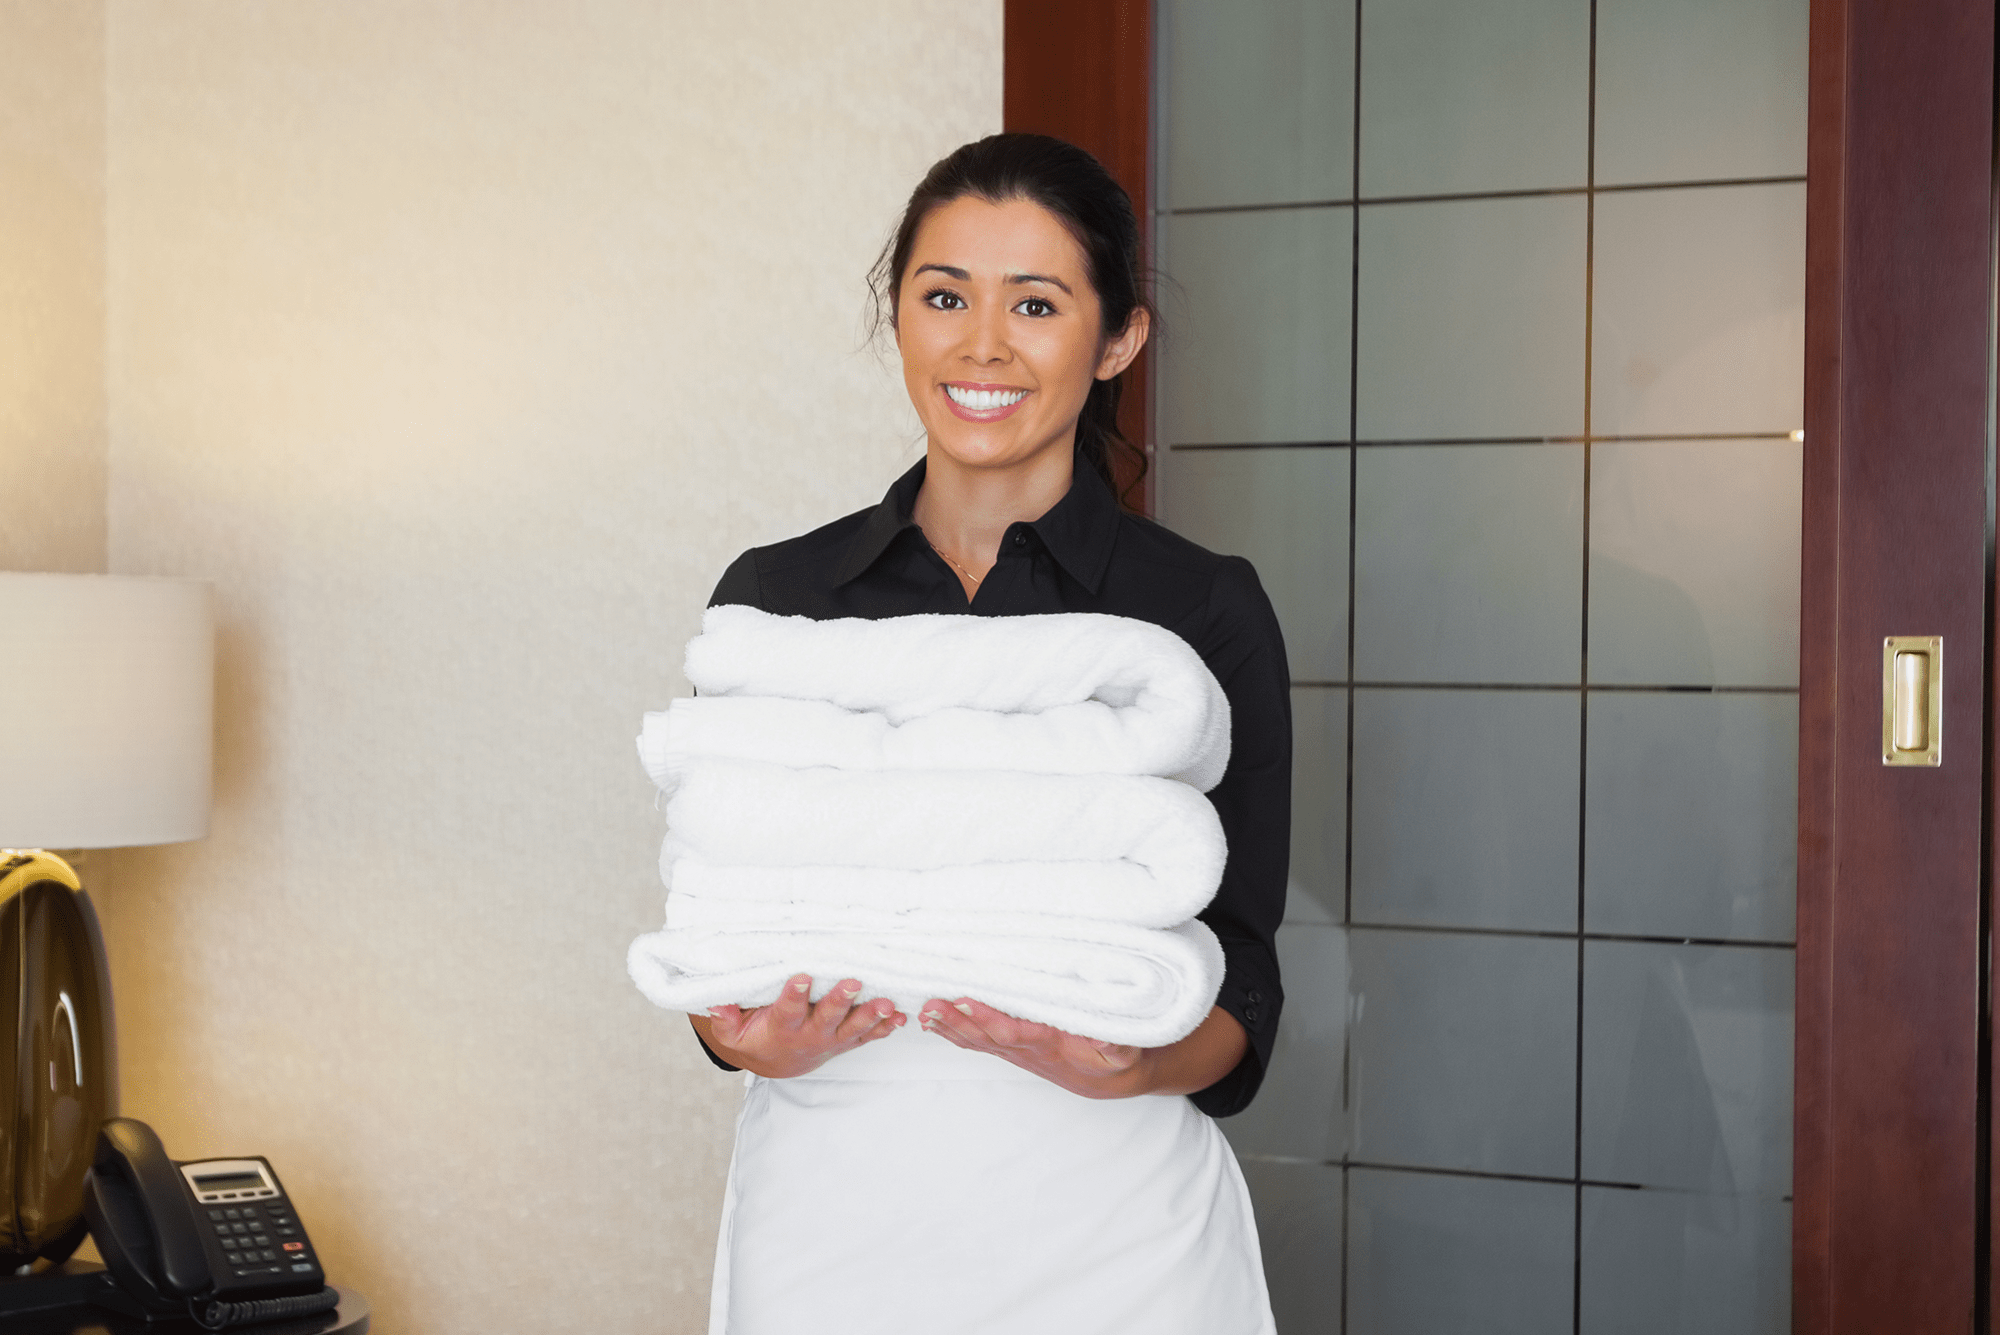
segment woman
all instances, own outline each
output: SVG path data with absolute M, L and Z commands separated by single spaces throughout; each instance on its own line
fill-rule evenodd
M 1272 1331 L 1246 1191 L 1211 1117 L 1238 1112 L 1256 1092 L 1272 1050 L 1281 998 L 1273 940 L 1283 907 L 1289 820 L 1289 678 L 1275 618 L 1248 562 L 1214 555 L 1119 507 L 1111 487 L 1119 382 L 1150 334 L 1135 216 L 1124 192 L 1086 152 L 1045 136 L 1002 134 L 965 146 L 937 164 L 917 188 L 874 276 L 880 311 L 894 332 L 910 396 L 927 432 L 926 454 L 877 505 L 787 542 L 746 552 L 725 573 L 712 600 L 816 618 L 1100 612 L 1143 619 L 1180 633 L 1204 659 L 1231 698 L 1233 725 L 1230 769 L 1211 795 L 1230 845 L 1223 885 L 1203 917 L 1222 943 L 1228 967 L 1217 1006 L 1186 1039 L 1154 1050 L 1112 1045 L 1012 1018 L 966 996 L 928 1000 L 913 1034 L 887 999 L 856 1006 L 861 980 L 844 979 L 813 1005 L 804 974 L 766 1008 L 722 1007 L 692 1022 L 717 1064 L 751 1072 L 718 1252 L 712 1331 L 744 1335 L 793 1330 L 1107 1332 L 1133 1330 L 1230 1335 Z

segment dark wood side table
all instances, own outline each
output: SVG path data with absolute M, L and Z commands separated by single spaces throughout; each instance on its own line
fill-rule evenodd
M 189 1319 L 156 1319 L 150 1322 L 120 1314 L 92 1302 L 92 1294 L 109 1283 L 102 1266 L 74 1259 L 53 1271 L 24 1280 L 0 1280 L 0 1330 L 7 1335 L 208 1335 L 199 1324 Z M 366 1300 L 352 1289 L 335 1285 L 341 1301 L 334 1310 L 304 1317 L 229 1327 L 225 1335 L 368 1335 L 371 1314 Z

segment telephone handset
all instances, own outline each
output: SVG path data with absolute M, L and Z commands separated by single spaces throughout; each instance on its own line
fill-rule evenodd
M 258 1157 L 186 1162 L 171 1161 L 152 1128 L 136 1120 L 115 1118 L 103 1123 L 85 1190 L 85 1218 L 116 1289 L 148 1315 L 187 1315 L 209 1329 L 331 1310 L 339 1294 L 327 1285 L 317 1256 L 268 1161 Z

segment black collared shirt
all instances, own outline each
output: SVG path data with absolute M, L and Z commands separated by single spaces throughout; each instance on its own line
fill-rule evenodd
M 892 486 L 882 502 L 796 538 L 743 553 L 724 573 L 710 604 L 746 604 L 775 614 L 876 619 L 926 612 L 1000 616 L 1093 611 L 1145 620 L 1174 631 L 1193 647 L 1221 683 L 1232 707 L 1232 752 L 1225 777 L 1210 794 L 1228 841 L 1227 864 L 1217 897 L 1199 916 L 1216 933 L 1226 957 L 1226 974 L 1217 1003 L 1243 1024 L 1250 1050 L 1230 1074 L 1192 1099 L 1209 1116 L 1228 1116 L 1248 1106 L 1268 1066 L 1283 998 L 1273 940 L 1283 914 L 1289 850 L 1291 745 L 1288 669 L 1277 619 L 1249 561 L 1210 553 L 1149 520 L 1122 513 L 1099 475 L 1080 463 L 1068 494 L 1040 519 L 1008 526 L 994 564 L 968 605 L 959 578 L 931 548 L 911 516 L 926 470 L 921 460 Z

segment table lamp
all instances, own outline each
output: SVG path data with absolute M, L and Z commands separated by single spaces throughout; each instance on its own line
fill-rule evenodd
M 108 974 L 97 917 L 74 869 L 49 849 L 75 850 L 178 842 L 205 836 L 209 816 L 213 714 L 213 599 L 209 583 L 178 579 L 0 572 L 0 1274 L 27 1274 L 37 1259 L 60 1264 L 84 1237 L 83 1185 L 100 1123 L 116 1112 L 115 1048 Z

